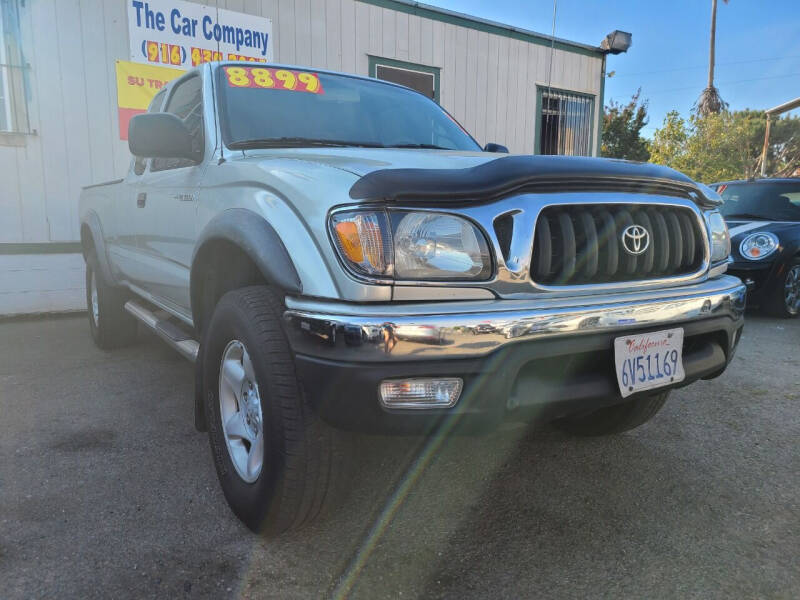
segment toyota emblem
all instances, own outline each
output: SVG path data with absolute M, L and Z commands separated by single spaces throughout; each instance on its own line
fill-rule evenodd
M 629 254 L 634 256 L 643 254 L 648 248 L 650 243 L 650 234 L 644 227 L 637 225 L 632 225 L 625 228 L 622 233 L 622 243 L 624 248 Z

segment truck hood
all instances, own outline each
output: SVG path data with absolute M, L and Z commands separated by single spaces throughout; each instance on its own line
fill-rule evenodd
M 451 151 L 420 149 L 345 148 L 295 148 L 289 149 L 250 150 L 245 152 L 248 158 L 267 159 L 290 159 L 318 164 L 344 170 L 360 177 L 377 170 L 402 168 L 423 169 L 463 169 L 473 167 L 496 159 L 505 155 L 481 152 Z
M 397 202 L 423 199 L 429 201 L 484 201 L 518 191 L 540 189 L 551 191 L 602 191 L 655 193 L 692 198 L 698 204 L 713 207 L 720 202 L 713 191 L 697 184 L 684 174 L 664 166 L 613 159 L 570 156 L 542 156 L 416 149 L 329 148 L 249 150 L 246 157 L 264 162 L 294 160 L 323 167 L 333 168 L 353 174 L 358 177 L 348 192 L 352 200 Z

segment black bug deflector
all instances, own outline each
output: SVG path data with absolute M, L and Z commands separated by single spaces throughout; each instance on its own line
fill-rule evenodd
M 716 206 L 715 202 L 706 196 L 690 178 L 672 169 L 657 165 L 601 158 L 553 156 L 508 156 L 466 169 L 382 169 L 366 174 L 350 188 L 350 197 L 355 200 L 370 201 L 484 201 L 498 198 L 515 192 L 530 191 L 566 192 L 571 191 L 612 191 L 663 194 L 689 198 L 702 205 Z

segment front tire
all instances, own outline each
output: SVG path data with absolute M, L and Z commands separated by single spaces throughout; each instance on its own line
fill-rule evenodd
M 273 290 L 264 285 L 230 291 L 217 303 L 203 340 L 203 396 L 213 458 L 222 490 L 231 509 L 251 530 L 270 536 L 301 527 L 318 516 L 328 495 L 331 482 L 331 432 L 318 418 L 307 403 L 296 375 L 291 351 L 281 326 L 282 302 Z
M 124 305 L 129 297 L 123 289 L 113 286 L 105 280 L 97 264 L 97 259 L 92 255 L 87 258 L 86 267 L 86 294 L 89 324 L 92 337 L 96 345 L 101 348 L 107 350 L 131 344 L 135 341 L 137 333 L 137 321 L 125 311 Z
M 562 418 L 553 423 L 559 428 L 568 433 L 579 436 L 599 436 L 616 434 L 633 429 L 642 425 L 651 419 L 663 406 L 670 392 L 663 392 L 658 394 L 630 400 L 620 404 L 600 408 L 591 412 Z
M 782 318 L 796 318 L 800 313 L 800 258 L 796 258 L 788 263 L 783 277 L 778 281 L 770 299 L 769 300 L 766 307 L 768 312 L 774 316 Z

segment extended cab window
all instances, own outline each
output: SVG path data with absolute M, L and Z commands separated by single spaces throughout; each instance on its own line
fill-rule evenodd
M 163 112 L 171 113 L 182 119 L 192 133 L 193 148 L 202 153 L 205 144 L 202 111 L 202 78 L 195 76 L 180 83 L 174 89 Z M 152 160 L 151 171 L 157 171 L 192 166 L 197 164 L 190 160 L 182 158 L 157 158 Z

